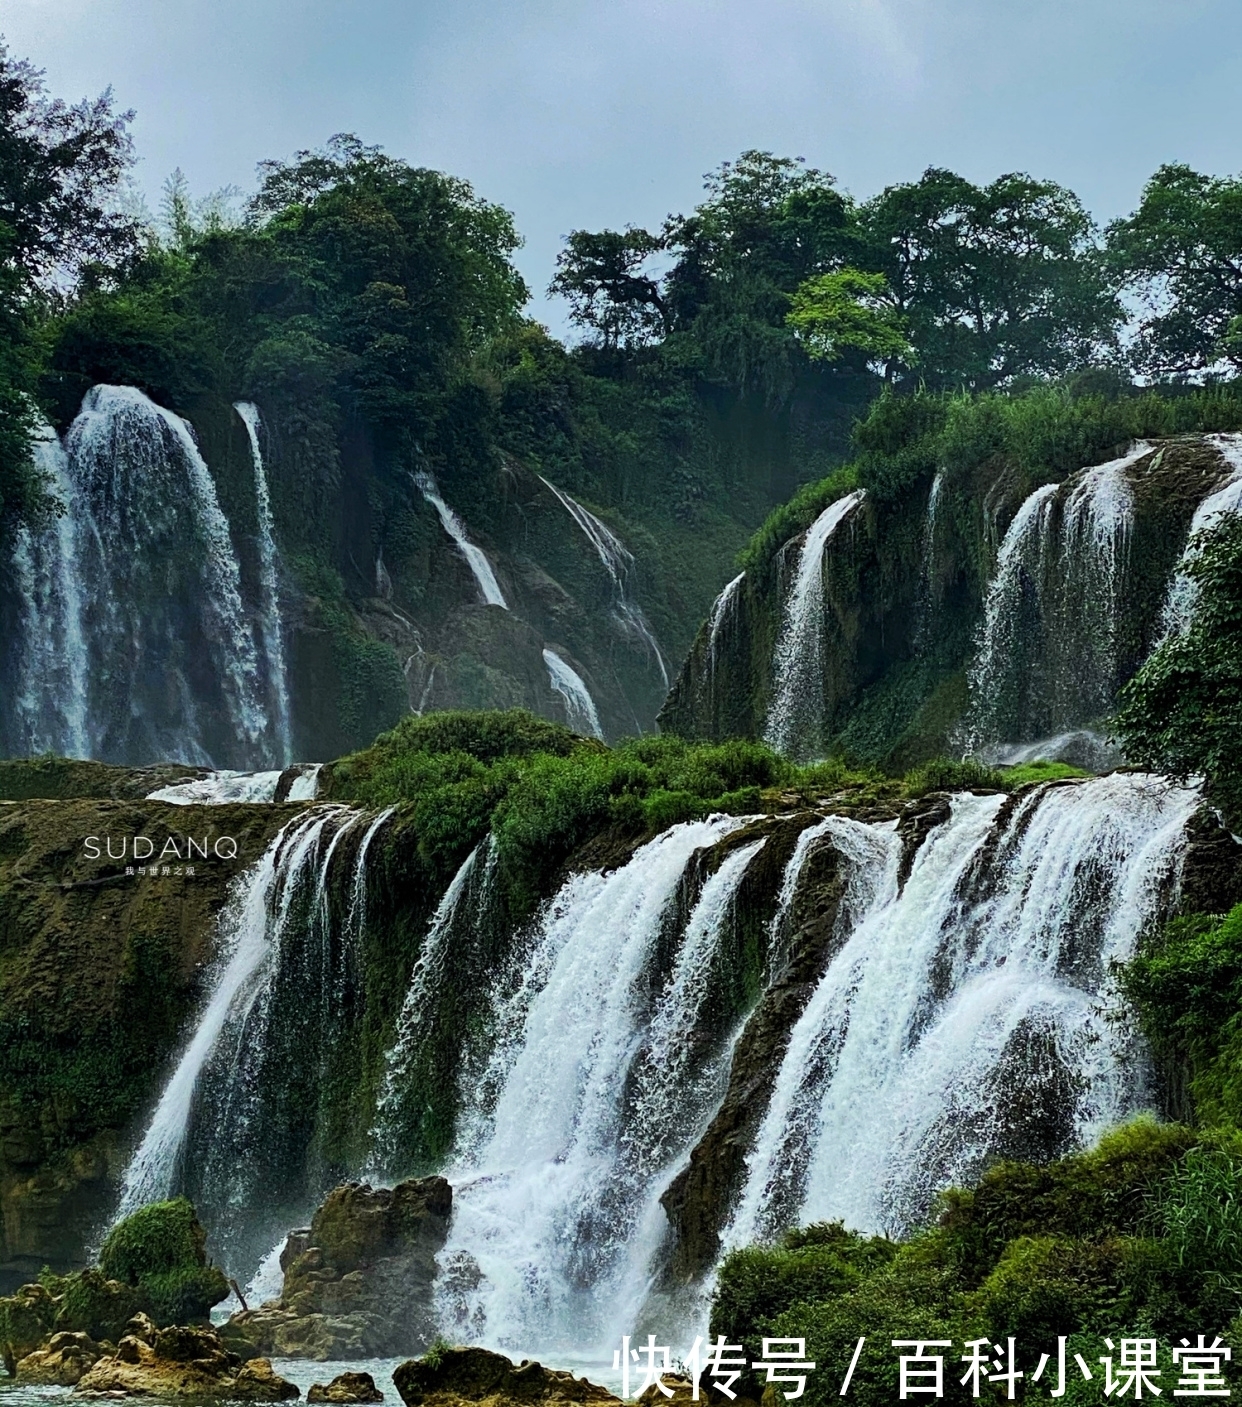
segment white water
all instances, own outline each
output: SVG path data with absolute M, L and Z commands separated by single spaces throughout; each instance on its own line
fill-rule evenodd
M 545 647 L 541 654 L 549 673 L 550 687 L 564 699 L 568 726 L 576 731 L 602 740 L 604 735 L 594 702 L 585 683 L 579 674 L 555 651 Z
M 654 657 L 666 690 L 670 682 L 663 657 L 644 611 L 631 599 L 629 584 L 634 566 L 633 554 L 606 524 L 567 493 L 541 476 L 541 480 L 559 501 L 590 542 L 609 577 L 615 593 L 615 611 L 622 625 L 631 633 L 636 636 Z
M 765 739 L 783 753 L 801 758 L 808 757 L 822 746 L 825 607 L 823 596 L 823 553 L 835 533 L 862 503 L 866 492 L 860 489 L 830 504 L 805 533 L 793 582 L 786 599 L 771 668 L 773 696 L 764 731 Z
M 275 770 L 263 772 L 218 771 L 206 777 L 165 786 L 148 794 L 146 799 L 179 805 L 224 804 L 239 802 L 261 803 L 272 802 L 282 772 Z
M 438 905 L 421 944 L 398 1019 L 394 1043 L 385 1056 L 385 1069 L 370 1137 L 380 1177 L 385 1169 L 394 1169 L 399 1175 L 400 1147 L 399 1109 L 412 1069 L 433 1026 L 429 1015 L 445 979 L 447 951 L 455 933 L 469 885 L 478 871 L 480 854 L 485 851 L 482 903 L 496 864 L 495 842 L 490 835 L 465 858 Z
M 157 758 L 202 766 L 257 767 L 276 751 L 255 638 L 242 600 L 240 569 L 210 474 L 187 423 L 131 387 L 100 386 L 89 391 L 61 449 L 48 430 L 34 448 L 67 512 L 40 532 L 19 535 L 12 563 L 19 618 L 12 701 L 3 699 L 16 747 L 140 765 Z
M 118 1217 L 176 1191 L 180 1164 L 200 1078 L 227 1026 L 242 1027 L 255 1005 L 265 993 L 272 976 L 271 959 L 288 924 L 292 900 L 314 862 L 325 825 L 344 816 L 344 807 L 328 806 L 295 818 L 282 828 L 259 861 L 234 881 L 228 902 L 219 919 L 217 931 L 222 955 L 212 989 L 192 1036 L 167 1083 L 142 1140 L 124 1175 Z
M 1062 762 L 1098 773 L 1120 766 L 1124 760 L 1120 750 L 1105 734 L 1089 729 L 1078 729 L 1024 744 L 1004 744 L 982 749 L 980 759 L 989 765 L 1014 766 L 1036 761 Z
M 298 775 L 291 785 L 287 800 L 292 801 L 307 801 L 314 800 L 318 794 L 319 776 L 323 764 L 314 764 Z
M 483 600 L 487 604 L 509 609 L 490 562 L 483 550 L 469 540 L 464 523 L 443 499 L 433 478 L 429 474 L 420 472 L 413 477 L 424 499 L 434 507 L 445 530 L 472 571 Z
M 896 892 L 897 839 L 890 837 L 883 882 L 876 887 L 794 1030 L 750 1164 L 748 1182 L 728 1242 L 737 1245 L 795 1222 L 837 1218 L 860 1230 L 900 1232 L 924 1216 L 937 1189 L 976 1176 L 990 1155 L 1014 1151 L 1013 1138 L 1045 1138 L 1047 1147 L 1015 1150 L 1047 1157 L 1084 1144 L 1146 1105 L 1144 1063 L 1099 1011 L 1110 995 L 1110 963 L 1129 957 L 1140 934 L 1167 912 L 1197 794 L 1146 776 L 1116 774 L 1079 784 L 1040 788 L 993 834 L 1003 797 L 955 796 L 951 817 L 923 843 L 902 892 Z M 1032 1128 L 1042 1108 L 1047 1129 Z
M 713 603 L 708 619 L 708 650 L 711 667 L 715 669 L 717 642 L 724 622 L 728 615 L 745 576 L 743 571 L 726 584 Z
M 43 425 L 32 449 L 36 468 L 47 477 L 50 489 L 64 509 L 52 524 L 37 534 L 24 527 L 18 532 L 12 559 L 21 610 L 15 684 L 16 743 L 19 750 L 31 755 L 50 752 L 81 758 L 91 756 L 88 711 L 89 656 L 83 630 L 83 609 L 76 520 L 70 508 L 74 495 L 67 457 L 51 425 Z
M 236 402 L 234 408 L 245 425 L 250 443 L 255 480 L 257 518 L 259 531 L 261 602 L 260 634 L 266 659 L 268 682 L 274 716 L 274 728 L 278 759 L 285 766 L 291 761 L 290 704 L 282 632 L 278 584 L 279 569 L 269 489 L 259 439 L 260 416 L 257 406 L 251 402 Z
M 915 644 L 924 650 L 933 640 L 936 599 L 935 568 L 937 539 L 941 499 L 943 495 L 945 472 L 939 468 L 933 478 L 928 497 L 923 534 L 918 597 L 915 626 Z
M 741 858 L 730 857 L 702 890 L 669 973 L 653 968 L 670 903 L 694 851 L 713 844 L 744 822 L 718 817 L 673 827 L 637 851 L 629 863 L 611 873 L 574 875 L 547 906 L 519 981 L 498 1014 L 499 1040 L 461 1121 L 456 1162 L 446 1173 L 455 1188 L 455 1210 L 437 1292 L 445 1331 L 464 1340 L 524 1351 L 577 1350 L 605 1339 L 635 1315 L 644 1296 L 665 1223 L 657 1198 L 706 1121 L 727 1073 L 728 1046 L 690 1079 L 683 1038 L 702 999 L 702 979 L 724 913 L 756 845 Z M 675 1061 L 671 1077 L 661 1062 Z
M 1123 457 L 1083 471 L 1063 485 L 1045 484 L 1028 496 L 1010 524 L 999 551 L 996 570 L 988 590 L 976 656 L 969 670 L 970 706 L 965 735 L 966 751 L 977 753 L 1000 743 L 1020 743 L 1081 729 L 1109 714 L 1120 678 L 1120 629 L 1123 616 L 1134 502 L 1128 470 L 1152 448 L 1140 440 Z
M 1192 518 L 1186 545 L 1168 587 L 1162 612 L 1157 643 L 1172 636 L 1184 634 L 1191 625 L 1199 594 L 1199 586 L 1185 569 L 1198 554 L 1198 535 L 1221 521 L 1224 517 L 1242 513 L 1242 434 L 1208 436 L 1218 448 L 1228 467 L 1229 475 L 1224 483 L 1200 502 Z

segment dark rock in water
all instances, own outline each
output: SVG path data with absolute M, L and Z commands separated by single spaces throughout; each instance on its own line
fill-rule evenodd
M 85 1333 L 61 1332 L 53 1335 L 44 1348 L 35 1351 L 20 1360 L 16 1366 L 16 1376 L 22 1383 L 73 1387 L 103 1354 L 100 1346 Z
M 254 1358 L 244 1362 L 227 1348 L 220 1335 L 210 1327 L 174 1326 L 158 1330 L 147 1316 L 139 1314 L 132 1319 L 114 1354 L 99 1358 L 77 1381 L 76 1390 L 85 1393 L 101 1393 L 163 1397 L 216 1398 L 262 1402 L 286 1401 L 300 1396 L 298 1387 L 275 1374 L 268 1359 Z
M 440 1176 L 406 1181 L 390 1189 L 374 1189 L 365 1184 L 347 1183 L 333 1190 L 316 1213 L 309 1229 L 292 1232 L 281 1256 L 284 1284 L 280 1301 L 233 1315 L 227 1327 L 228 1337 L 246 1340 L 256 1352 L 321 1360 L 393 1355 L 422 1349 L 436 1336 L 431 1293 L 436 1271 L 435 1256 L 445 1242 L 452 1202 L 451 1186 Z
M 318 1383 L 311 1385 L 306 1400 L 311 1403 L 371 1403 L 383 1401 L 383 1395 L 369 1373 L 348 1371 L 338 1375 L 326 1385 Z
M 537 1362 L 526 1360 L 516 1366 L 506 1356 L 476 1347 L 448 1349 L 400 1364 L 393 1373 L 394 1384 L 407 1407 L 456 1407 L 462 1403 L 486 1403 L 490 1407 L 499 1407 L 506 1402 L 616 1402 L 620 1400 L 606 1389 L 572 1373 L 546 1368 Z

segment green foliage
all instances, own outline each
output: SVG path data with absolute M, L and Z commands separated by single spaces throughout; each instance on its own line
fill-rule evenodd
M 1004 786 L 1011 788 L 1049 781 L 1085 777 L 1092 774 L 1067 763 L 1039 760 L 999 769 Z
M 35 397 L 40 356 L 39 326 L 57 283 L 72 286 L 101 280 L 132 252 L 134 243 L 133 223 L 111 210 L 112 198 L 130 160 L 129 120 L 132 115 L 115 113 L 110 92 L 72 106 L 48 96 L 40 73 L 27 63 L 14 59 L 0 42 L 0 543 L 22 521 L 37 520 L 52 511 L 44 482 L 33 465 L 29 441 L 39 422 Z
M 957 790 L 1006 790 L 1008 779 L 1004 773 L 973 760 L 957 761 L 940 758 L 932 760 L 908 773 L 904 779 L 905 790 L 911 797 L 921 797 L 932 791 Z
M 767 566 L 785 542 L 805 531 L 831 503 L 858 488 L 858 474 L 854 466 L 845 466 L 818 483 L 805 485 L 788 501 L 771 514 L 738 557 L 738 565 L 747 571 Z
M 914 353 L 906 335 L 904 316 L 892 306 L 890 290 L 884 275 L 847 268 L 806 280 L 794 293 L 786 322 L 802 339 L 811 358 L 830 361 L 839 359 L 849 348 L 861 351 L 870 363 L 876 363 L 888 370 L 914 361 Z
M 1226 361 L 1242 367 L 1242 340 L 1237 336 L 1242 309 L 1242 178 L 1204 176 L 1183 164 L 1163 164 L 1146 185 L 1138 211 L 1133 216 L 1114 222 L 1108 229 L 1109 254 L 1119 274 L 1146 296 L 1147 306 L 1135 352 L 1137 363 L 1146 371 L 1162 374 L 1200 371 Z
M 1235 820 L 1242 818 L 1242 519 L 1229 515 L 1197 537 L 1185 570 L 1198 589 L 1189 628 L 1164 640 L 1121 692 L 1121 705 L 1114 724 L 1130 762 L 1182 778 L 1203 775 L 1220 807 Z
M 902 315 L 922 376 L 934 385 L 987 389 L 1024 374 L 1053 376 L 1094 363 L 1113 343 L 1123 314 L 1097 246 L 1095 226 L 1075 195 L 1062 186 L 1014 173 L 980 187 L 947 170 L 931 168 L 917 182 L 889 187 L 860 209 L 858 219 L 863 252 L 858 265 L 885 275 L 894 309 Z
M 1197 1118 L 1208 1124 L 1242 1127 L 1242 908 L 1240 904 L 1224 917 L 1189 915 L 1176 919 L 1145 946 L 1120 974 L 1123 991 L 1137 1009 L 1144 1033 L 1167 1066 L 1185 1074 Z
M 742 1342 L 753 1356 L 759 1356 L 762 1336 L 783 1311 L 796 1304 L 832 1298 L 859 1284 L 867 1275 L 890 1262 L 897 1249 L 896 1244 L 880 1237 L 865 1237 L 847 1230 L 837 1221 L 790 1232 L 781 1245 L 771 1248 L 754 1246 L 731 1251 L 722 1264 L 712 1308 L 710 1329 L 713 1336 L 723 1333 L 729 1342 Z
M 107 1235 L 98 1257 L 101 1275 L 136 1288 L 158 1323 L 184 1323 L 204 1318 L 212 1306 L 228 1296 L 229 1287 L 221 1270 L 206 1263 L 206 1236 L 190 1202 L 183 1197 L 147 1205 L 117 1223 Z
M 184 1196 L 169 1200 L 147 1205 L 118 1222 L 109 1233 L 100 1249 L 99 1262 L 101 1271 L 109 1278 L 136 1285 L 146 1276 L 206 1265 L 205 1234 L 192 1205 Z
M 1238 1271 L 1242 1223 L 1237 1208 L 1236 1135 L 1197 1135 L 1188 1129 L 1140 1120 L 1109 1135 L 1093 1150 L 1041 1167 L 1005 1162 L 987 1171 L 976 1187 L 946 1193 L 936 1223 L 900 1244 L 861 1237 L 836 1225 L 792 1233 L 781 1246 L 743 1248 L 725 1258 L 713 1302 L 711 1330 L 756 1350 L 763 1335 L 804 1337 L 816 1370 L 807 1382 L 807 1398 L 820 1404 L 836 1400 L 858 1340 L 865 1339 L 849 1392 L 870 1407 L 894 1401 L 899 1367 L 891 1340 L 947 1340 L 945 1398 L 963 1405 L 972 1398 L 953 1370 L 962 1344 L 977 1337 L 1000 1343 L 1013 1335 L 1028 1397 L 1045 1398 L 1057 1386 L 1055 1374 L 1034 1385 L 1029 1378 L 1037 1356 L 1066 1335 L 1069 1365 L 1078 1351 L 1094 1366 L 1104 1336 L 1141 1333 L 1163 1340 L 1162 1381 L 1171 1381 L 1167 1344 L 1186 1333 L 1186 1324 L 1227 1335 L 1239 1305 Z M 1065 1397 L 1084 1406 L 1104 1401 L 1098 1377 L 1088 1384 L 1071 1371 Z

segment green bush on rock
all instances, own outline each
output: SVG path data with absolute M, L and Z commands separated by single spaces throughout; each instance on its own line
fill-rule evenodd
M 100 1252 L 100 1271 L 104 1277 L 138 1288 L 156 1323 L 184 1323 L 205 1317 L 212 1306 L 227 1297 L 230 1288 L 222 1272 L 206 1261 L 206 1235 L 189 1200 L 182 1197 L 145 1206 L 119 1222 L 107 1235 Z

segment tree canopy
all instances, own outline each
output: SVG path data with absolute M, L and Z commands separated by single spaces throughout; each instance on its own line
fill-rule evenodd
M 132 114 L 116 112 L 110 92 L 72 106 L 48 95 L 40 71 L 10 55 L 0 42 L 0 541 L 13 523 L 39 510 L 45 502 L 42 486 L 31 464 L 30 439 L 37 413 L 34 397 L 37 375 L 35 329 L 39 315 L 62 294 L 82 284 L 98 284 L 132 254 L 137 245 L 134 223 L 114 208 L 114 196 L 131 158 L 128 124 Z
M 1109 252 L 1119 275 L 1142 296 L 1144 307 L 1133 354 L 1136 367 L 1151 375 L 1194 373 L 1223 364 L 1236 371 L 1242 367 L 1242 179 L 1208 177 L 1183 164 L 1162 165 L 1145 187 L 1138 211 L 1132 217 L 1114 222 L 1108 229 Z

